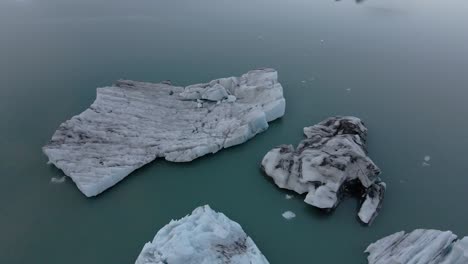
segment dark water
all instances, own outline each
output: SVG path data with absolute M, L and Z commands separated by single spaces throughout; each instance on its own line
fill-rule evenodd
M 173 1 L 143 0 L 130 1 L 114 0 L 73 1 L 63 0 L 0 0 L 0 263 L 132 263 L 145 243 L 172 218 L 180 218 L 199 205 L 208 204 L 240 223 L 272 263 L 365 263 L 364 249 L 371 241 L 400 230 L 411 230 L 418 227 L 451 230 L 460 235 L 468 235 L 467 189 L 468 183 L 468 125 L 466 119 L 468 111 L 468 2 L 464 0 L 369 0 L 358 4 L 354 1 L 309 0 L 271 1 L 223 0 Z M 257 67 L 273 67 L 278 70 L 287 101 L 287 112 L 284 118 L 273 123 L 268 131 L 244 144 L 186 164 L 157 161 L 137 171 L 113 188 L 96 198 L 86 199 L 69 179 L 64 184 L 51 184 L 50 179 L 62 173 L 47 164 L 41 149 L 61 122 L 82 111 L 94 100 L 96 87 L 107 85 L 121 78 L 148 81 L 173 80 L 175 84 L 184 85 L 242 73 Z M 357 200 L 347 200 L 331 215 L 326 216 L 302 202 L 299 196 L 289 201 L 259 170 L 259 161 L 269 149 L 281 143 L 298 143 L 302 136 L 302 128 L 337 114 L 358 116 L 365 120 L 370 132 L 370 155 L 383 171 L 382 179 L 388 183 L 388 192 L 380 215 L 371 227 L 362 227 L 356 219 Z M 286 210 L 293 210 L 298 216 L 290 222 L 280 216 Z M 421 166 L 425 155 L 431 156 L 430 166 Z

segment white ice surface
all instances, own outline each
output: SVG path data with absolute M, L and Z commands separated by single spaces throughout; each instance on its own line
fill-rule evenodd
M 215 212 L 207 205 L 197 208 L 189 215 L 179 220 L 174 220 L 158 231 L 152 242 L 146 243 L 136 261 L 136 264 L 268 264 L 267 260 L 262 254 L 253 241 L 243 230 L 240 225 L 226 217 L 224 214 Z

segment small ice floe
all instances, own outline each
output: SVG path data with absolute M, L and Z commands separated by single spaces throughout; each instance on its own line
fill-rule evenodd
M 264 37 L 262 35 L 258 35 L 257 38 L 259 40 L 264 40 Z
M 324 39 L 321 39 L 320 42 L 323 43 L 324 43 Z
M 286 194 L 285 197 L 285 199 L 289 199 L 288 200 L 293 198 L 295 196 L 293 195 Z
M 302 80 L 301 83 L 305 84 L 307 82 L 304 80 Z
M 346 90 L 347 92 L 351 92 L 351 88 L 347 88 Z
M 286 211 L 282 214 L 283 218 L 284 218 L 288 220 L 289 220 L 296 217 L 296 214 L 291 211 Z
M 63 177 L 52 177 L 50 181 L 51 183 L 58 184 L 65 182 L 66 178 L 66 176 L 61 176 Z
M 429 160 L 430 162 L 431 158 L 431 157 L 427 155 L 424 157 L 424 161 L 422 162 L 422 166 L 425 167 L 430 166 Z
M 401 179 L 398 181 L 402 184 L 406 183 L 406 181 Z

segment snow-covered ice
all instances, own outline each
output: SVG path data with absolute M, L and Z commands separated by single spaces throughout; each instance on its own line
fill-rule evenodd
M 402 231 L 383 238 L 368 246 L 364 253 L 369 253 L 368 260 L 368 264 L 464 264 L 468 263 L 468 237 L 458 240 L 456 235 L 449 231 L 445 231 L 420 229 L 417 229 L 409 233 Z
M 118 81 L 114 86 L 98 88 L 96 100 L 88 109 L 60 125 L 50 141 L 43 149 L 50 162 L 60 169 L 75 182 L 78 188 L 87 196 L 94 196 L 114 185 L 135 170 L 157 158 L 162 158 L 174 162 L 187 162 L 207 154 L 216 152 L 222 149 L 243 143 L 268 128 L 268 123 L 284 115 L 285 109 L 285 101 L 281 84 L 277 80 L 277 72 L 272 69 L 261 69 L 251 71 L 239 77 L 232 77 L 217 79 L 208 83 L 191 85 L 186 87 L 173 86 L 169 83 L 148 83 L 125 80 Z
M 367 155 L 366 145 L 367 129 L 359 118 L 353 117 L 331 117 L 313 126 L 303 128 L 307 139 L 302 140 L 296 149 L 291 145 L 281 145 L 268 152 L 262 160 L 262 168 L 268 176 L 272 177 L 278 187 L 292 190 L 300 194 L 307 193 L 305 202 L 321 209 L 329 210 L 336 207 L 344 193 L 358 194 L 362 200 L 362 205 L 358 215 L 363 223 L 370 224 L 377 214 L 381 206 L 385 190 L 385 184 L 379 179 L 380 170 Z
M 286 194 L 285 197 L 285 199 L 289 199 L 288 200 L 293 198 L 295 196 L 293 195 Z
M 146 243 L 136 261 L 136 264 L 267 264 L 268 262 L 250 237 L 245 233 L 240 225 L 226 217 L 224 214 L 215 212 L 207 205 L 197 208 L 189 215 L 179 220 L 172 221 L 168 224 L 158 231 L 152 242 Z
M 284 218 L 288 220 L 289 220 L 296 217 L 296 214 L 294 212 L 290 211 L 286 211 L 282 214 L 283 218 Z

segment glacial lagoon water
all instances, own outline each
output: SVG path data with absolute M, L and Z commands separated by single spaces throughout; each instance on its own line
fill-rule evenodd
M 145 243 L 164 225 L 191 212 L 197 206 L 207 204 L 241 224 L 271 263 L 367 263 L 363 251 L 369 243 L 397 231 L 424 228 L 451 230 L 460 236 L 468 235 L 468 193 L 468 123 L 465 118 L 468 111 L 468 3 L 463 0 L 436 1 L 432 0 L 369 0 L 358 3 L 352 0 L 288 1 L 203 0 L 195 1 L 117 1 L 0 0 L 0 7 L 0 215 L 0 263 L 132 263 Z M 287 102 L 286 116 L 270 125 L 269 130 L 244 144 L 185 164 L 177 164 L 158 160 L 135 172 L 119 184 L 95 198 L 85 198 L 69 179 L 62 180 L 62 172 L 47 164 L 41 149 L 61 122 L 82 111 L 94 101 L 96 87 L 108 85 L 121 78 L 155 82 L 171 79 L 175 84 L 184 85 L 242 73 L 258 67 L 272 67 L 278 70 Z M 280 190 L 260 172 L 259 164 L 264 154 L 275 145 L 286 143 L 297 144 L 302 138 L 302 128 L 333 115 L 354 115 L 363 119 L 369 127 L 369 155 L 383 170 L 382 178 L 388 187 L 382 211 L 371 227 L 364 227 L 356 220 L 357 200 L 346 200 L 332 214 L 326 215 L 305 204 L 299 196 L 285 200 L 286 191 Z M 284 211 L 293 211 L 297 216 L 289 221 L 281 217 Z

